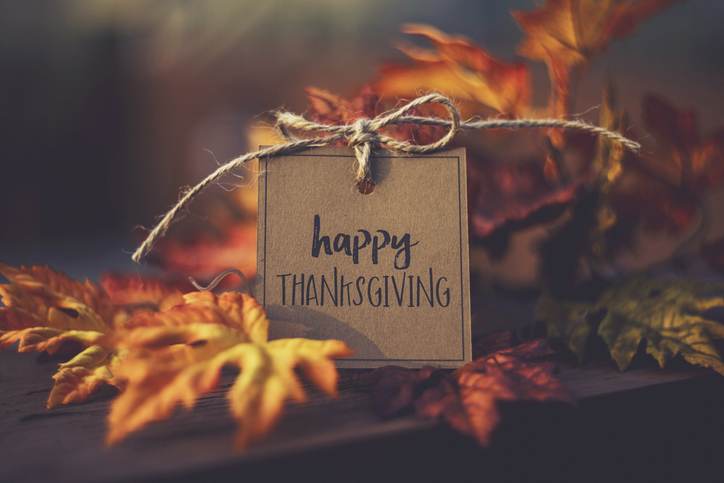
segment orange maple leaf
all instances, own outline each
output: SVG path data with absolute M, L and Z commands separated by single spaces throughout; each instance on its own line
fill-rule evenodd
M 223 366 L 236 366 L 241 370 L 227 395 L 232 413 L 239 424 L 237 443 L 240 448 L 268 432 L 280 416 L 286 400 L 304 401 L 305 393 L 293 370 L 300 367 L 308 378 L 327 394 L 334 395 L 336 391 L 337 372 L 330 358 L 348 355 L 350 351 L 343 342 L 332 340 L 284 339 L 267 341 L 268 323 L 265 313 L 253 298 L 245 294 L 229 292 L 217 296 L 209 292 L 192 292 L 184 296 L 184 303 L 156 313 L 140 312 L 128 323 L 129 328 L 117 334 L 117 346 L 129 353 L 117 370 L 118 377 L 125 382 L 125 389 L 112 405 L 108 420 L 109 428 L 107 440 L 111 445 L 151 422 L 167 418 L 179 404 L 191 409 L 199 397 L 217 386 Z
M 508 114 L 517 114 L 528 109 L 530 97 L 530 77 L 526 66 L 520 63 L 510 63 L 495 58 L 463 36 L 450 36 L 428 25 L 408 24 L 401 29 L 405 33 L 422 37 L 433 44 L 434 50 L 425 49 L 404 45 L 399 47 L 414 63 L 405 65 L 392 64 L 383 67 L 379 79 L 374 85 L 374 89 L 379 95 L 397 98 L 412 97 L 417 95 L 422 91 L 437 91 L 473 105 L 463 105 L 464 110 L 479 114 L 481 105 L 498 112 Z
M 554 87 L 554 113 L 560 117 L 568 114 L 568 94 L 570 90 L 570 77 L 572 68 L 585 62 L 594 55 L 604 50 L 613 39 L 623 37 L 633 32 L 640 23 L 674 2 L 676 0 L 546 0 L 545 4 L 533 11 L 513 11 L 512 15 L 526 34 L 518 50 L 521 55 L 531 59 L 544 61 L 547 65 Z

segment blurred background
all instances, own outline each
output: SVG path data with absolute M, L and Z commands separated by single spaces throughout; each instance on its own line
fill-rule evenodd
M 349 97 L 376 74 L 380 63 L 403 58 L 393 45 L 402 37 L 398 28 L 405 22 L 428 23 L 450 33 L 465 35 L 497 56 L 512 60 L 522 35 L 509 10 L 533 8 L 538 3 L 531 0 L 500 1 L 424 0 L 387 2 L 379 0 L 212 0 L 38 0 L 0 2 L 0 74 L 2 161 L 0 197 L 0 258 L 11 263 L 50 263 L 75 275 L 95 276 L 106 269 L 132 268 L 128 253 L 143 234 L 138 225 L 148 226 L 177 199 L 178 188 L 195 182 L 221 162 L 247 150 L 247 129 L 260 113 L 283 106 L 298 111 L 306 110 L 305 86 L 317 86 Z M 641 25 L 633 35 L 614 43 L 591 63 L 577 88 L 575 110 L 582 111 L 601 102 L 601 92 L 609 79 L 616 80 L 621 105 L 630 111 L 633 127 L 640 123 L 640 98 L 652 91 L 698 113 L 702 131 L 723 125 L 724 97 L 724 3 L 700 0 L 676 4 Z M 543 64 L 532 64 L 536 101 L 544 103 L 548 81 Z M 77 264 L 91 253 L 103 253 L 102 263 Z M 200 207 L 192 206 L 189 216 L 198 219 L 209 215 Z

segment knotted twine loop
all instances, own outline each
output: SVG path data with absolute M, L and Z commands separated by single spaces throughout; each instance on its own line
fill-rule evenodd
M 357 184 L 371 180 L 370 167 L 370 156 L 376 148 L 383 147 L 396 152 L 414 154 L 424 154 L 442 149 L 452 141 L 461 125 L 459 112 L 450 99 L 442 95 L 433 93 L 419 97 L 397 109 L 381 114 L 373 119 L 361 118 L 348 125 L 328 125 L 310 121 L 302 116 L 287 112 L 277 113 L 277 128 L 284 137 L 291 142 L 299 140 L 291 134 L 291 130 L 326 133 L 330 134 L 330 144 L 339 139 L 345 139 L 354 152 L 357 163 L 355 178 Z M 449 128 L 445 135 L 433 143 L 420 145 L 403 140 L 399 140 L 383 134 L 381 130 L 391 125 L 406 123 L 424 124 L 413 119 L 434 119 L 441 122 L 440 126 L 445 126 Z M 450 119 L 425 118 L 406 115 L 422 104 L 442 104 L 449 113 Z
M 360 118 L 352 124 L 353 133 L 347 137 L 349 146 L 353 149 L 357 161 L 356 180 L 358 186 L 365 181 L 370 179 L 370 155 L 374 147 L 379 144 L 379 137 L 375 132 L 371 130 L 371 121 L 366 118 Z
M 165 233 L 178 215 L 198 194 L 230 172 L 241 167 L 250 160 L 293 154 L 313 147 L 328 146 L 344 139 L 353 150 L 357 161 L 356 179 L 358 183 L 370 179 L 370 156 L 375 149 L 383 148 L 396 153 L 415 154 L 425 154 L 441 150 L 450 144 L 459 129 L 484 129 L 555 128 L 584 131 L 602 137 L 631 151 L 638 152 L 641 148 L 640 144 L 616 132 L 578 120 L 571 120 L 551 118 L 537 119 L 473 119 L 461 121 L 459 112 L 450 99 L 440 94 L 432 93 L 417 98 L 397 109 L 389 111 L 371 119 L 358 119 L 353 124 L 331 125 L 310 121 L 300 115 L 284 111 L 276 113 L 277 127 L 288 142 L 278 144 L 244 154 L 222 165 L 194 186 L 183 193 L 176 204 L 163 216 L 131 256 L 134 261 L 139 263 Z M 435 142 L 420 145 L 409 141 L 396 139 L 381 133 L 383 127 L 406 124 L 448 127 L 447 133 Z M 433 103 L 443 105 L 450 115 L 449 119 L 409 115 L 410 111 L 422 105 Z M 292 135 L 291 130 L 318 133 L 316 137 L 297 138 Z

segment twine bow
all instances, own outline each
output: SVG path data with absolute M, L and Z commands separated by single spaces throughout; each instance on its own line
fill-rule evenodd
M 294 113 L 283 111 L 276 113 L 276 126 L 288 142 L 275 145 L 244 154 L 219 167 L 193 187 L 182 193 L 180 199 L 159 221 L 131 256 L 138 263 L 164 235 L 181 210 L 208 186 L 215 183 L 228 173 L 243 166 L 248 161 L 259 158 L 269 158 L 292 154 L 313 147 L 328 146 L 344 139 L 353 150 L 357 163 L 355 180 L 358 184 L 370 180 L 370 157 L 375 150 L 382 148 L 396 153 L 415 154 L 427 154 L 447 147 L 460 129 L 531 128 L 557 128 L 583 131 L 602 137 L 631 151 L 638 152 L 641 148 L 640 144 L 616 132 L 578 120 L 548 118 L 538 119 L 472 119 L 461 121 L 459 112 L 450 99 L 440 94 L 432 93 L 417 98 L 397 109 L 383 113 L 371 119 L 361 118 L 350 124 L 332 125 L 314 122 Z M 447 127 L 447 132 L 437 141 L 427 144 L 419 144 L 390 137 L 381 132 L 386 126 L 408 124 Z M 439 104 L 445 107 L 449 114 L 449 119 L 411 115 L 411 111 L 424 104 Z M 315 137 L 296 138 L 291 131 L 318 133 Z
M 370 170 L 370 156 L 375 149 L 384 148 L 394 152 L 413 154 L 424 154 L 442 149 L 450 143 L 461 125 L 459 112 L 448 98 L 439 94 L 429 94 L 420 97 L 397 109 L 380 115 L 372 119 L 360 118 L 351 124 L 343 125 L 327 125 L 310 121 L 300 115 L 288 112 L 277 112 L 277 127 L 287 140 L 296 140 L 289 130 L 328 133 L 324 145 L 331 144 L 343 138 L 353 150 L 357 163 L 355 182 L 360 183 L 371 179 Z M 391 125 L 408 123 L 419 124 L 427 124 L 426 120 L 434 120 L 437 125 L 445 126 L 449 128 L 445 135 L 433 143 L 421 145 L 393 138 L 382 133 L 382 129 Z M 441 104 L 446 108 L 450 116 L 449 120 L 406 115 L 422 104 Z

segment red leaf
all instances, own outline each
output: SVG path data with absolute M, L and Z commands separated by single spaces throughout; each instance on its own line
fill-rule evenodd
M 430 367 L 424 367 L 419 370 L 411 370 L 396 366 L 385 366 L 374 371 L 373 376 L 374 383 L 373 400 L 373 405 L 376 413 L 385 418 L 398 415 L 411 407 L 415 400 L 419 395 L 421 385 L 431 378 L 436 371 Z
M 555 375 L 555 365 L 540 359 L 554 353 L 544 340 L 534 340 L 510 348 L 506 348 L 479 358 L 452 373 L 425 368 L 418 371 L 393 367 L 378 369 L 373 394 L 376 412 L 387 417 L 400 413 L 413 405 L 417 416 L 443 420 L 455 430 L 473 437 L 482 445 L 489 444 L 492 433 L 499 421 L 498 402 L 519 400 L 540 401 L 571 401 L 571 396 Z M 490 342 L 492 347 L 498 346 L 509 338 L 493 337 Z
M 721 186 L 724 181 L 724 129 L 714 132 L 705 137 L 701 136 L 695 111 L 677 108 L 665 100 L 650 94 L 643 101 L 643 117 L 646 127 L 656 138 L 658 146 L 656 169 L 685 189 L 692 190 Z
M 490 167 L 478 176 L 471 176 L 477 180 L 469 197 L 471 231 L 475 237 L 486 238 L 503 227 L 515 229 L 520 229 L 537 223 L 555 218 L 562 210 L 573 202 L 580 186 L 580 182 L 572 183 L 566 186 L 561 186 L 548 180 L 545 175 L 543 162 L 530 161 L 522 163 L 497 165 Z M 481 167 L 472 167 L 471 171 L 481 169 Z
M 479 358 L 458 370 L 453 376 L 437 386 L 425 391 L 415 405 L 417 414 L 426 417 L 442 419 L 459 432 L 473 436 L 481 445 L 487 445 L 500 417 L 497 406 L 499 401 L 529 400 L 536 401 L 571 401 L 571 396 L 555 375 L 555 366 L 551 363 L 535 361 L 541 357 L 553 353 L 544 340 L 535 340 Z
M 331 124 L 344 124 L 351 123 L 362 117 L 373 117 L 377 114 L 378 96 L 368 85 L 361 89 L 359 94 L 350 100 L 344 98 L 323 89 L 312 87 L 308 87 L 305 89 L 310 108 L 310 116 L 319 122 Z
M 163 268 L 172 272 L 188 275 L 200 280 L 211 279 L 220 272 L 231 268 L 235 268 L 243 272 L 249 278 L 254 277 L 256 270 L 256 222 L 245 222 L 240 224 L 230 226 L 220 238 L 204 234 L 189 242 L 183 242 L 173 239 L 163 240 L 155 254 L 155 262 Z

